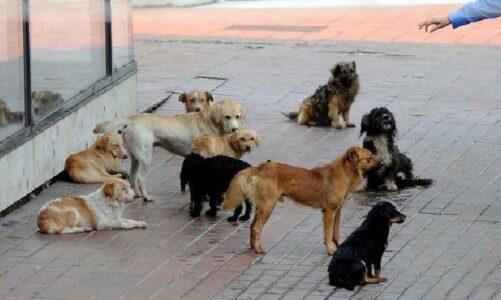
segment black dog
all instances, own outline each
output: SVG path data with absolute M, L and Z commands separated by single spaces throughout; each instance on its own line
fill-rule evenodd
M 381 260 L 384 252 L 387 246 L 387 241 L 391 224 L 404 222 L 406 216 L 398 211 L 390 202 L 379 202 L 370 210 L 366 218 L 360 227 L 355 230 L 338 248 L 334 254 L 328 268 L 329 278 L 330 284 L 337 287 L 353 290 L 356 285 L 360 284 L 385 282 L 387 279 L 381 276 Z M 374 266 L 374 274 L 371 270 Z
M 366 136 L 363 143 L 363 147 L 371 151 L 381 161 L 381 168 L 366 173 L 367 183 L 369 189 L 378 189 L 391 191 L 395 191 L 400 188 L 419 186 L 428 186 L 432 184 L 434 180 L 415 178 L 413 174 L 413 163 L 406 155 L 400 152 L 398 148 L 394 143 L 394 139 L 397 134 L 397 130 L 395 120 L 393 115 L 386 107 L 382 107 L 373 109 L 367 114 L 362 117 L 360 136 L 366 131 Z
M 206 215 L 213 217 L 217 215 L 218 208 L 222 201 L 222 197 L 228 187 L 230 182 L 238 172 L 252 166 L 241 160 L 221 155 L 205 158 L 195 153 L 191 153 L 184 159 L 180 175 L 181 183 L 181 189 L 184 193 L 186 184 L 189 183 L 191 197 L 190 214 L 193 218 L 200 216 L 203 202 L 208 195 L 209 199 L 210 209 L 206 211 Z M 238 219 L 242 221 L 247 221 L 250 217 L 252 206 L 250 201 L 246 198 L 245 202 L 246 208 L 245 214 L 239 218 L 243 209 L 242 204 L 235 208 L 233 216 L 228 218 L 228 221 L 234 222 Z

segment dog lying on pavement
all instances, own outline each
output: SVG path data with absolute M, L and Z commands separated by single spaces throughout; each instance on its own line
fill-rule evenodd
M 218 136 L 211 134 L 206 134 L 202 135 L 195 140 L 193 144 L 193 152 L 201 155 L 205 157 L 211 157 L 217 155 L 223 155 L 235 158 L 241 158 L 246 153 L 250 152 L 261 145 L 261 139 L 259 135 L 256 131 L 248 129 L 241 129 L 229 134 L 222 136 Z
M 143 221 L 138 221 L 122 218 L 124 203 L 131 202 L 134 198 L 134 193 L 128 182 L 118 179 L 111 179 L 104 185 L 95 192 L 85 196 L 73 197 L 65 197 L 49 201 L 40 210 L 37 217 L 37 224 L 41 233 L 56 234 L 65 234 L 82 232 L 96 230 L 119 229 L 146 228 L 148 224 Z
M 355 230 L 338 248 L 332 258 L 328 268 L 329 278 L 330 284 L 337 287 L 353 290 L 356 285 L 370 283 L 375 284 L 387 281 L 387 279 L 381 276 L 381 261 L 383 254 L 387 247 L 389 231 L 392 223 L 401 223 L 405 221 L 406 216 L 398 211 L 390 202 L 379 202 L 370 210 L 366 218 L 358 229 Z
M 250 230 L 250 244 L 256 253 L 264 253 L 260 240 L 262 229 L 270 216 L 278 200 L 285 196 L 298 203 L 316 208 L 321 208 L 323 213 L 324 241 L 328 252 L 331 256 L 335 251 L 334 244 L 340 245 L 340 227 L 341 209 L 348 195 L 359 188 L 363 183 L 363 173 L 379 165 L 378 159 L 369 151 L 360 147 L 351 147 L 341 156 L 337 158 L 329 164 L 311 169 L 307 169 L 274 162 L 265 163 L 255 167 L 248 168 L 238 173 L 231 182 L 222 205 L 223 210 L 231 209 L 245 199 L 250 199 L 256 206 L 255 215 Z

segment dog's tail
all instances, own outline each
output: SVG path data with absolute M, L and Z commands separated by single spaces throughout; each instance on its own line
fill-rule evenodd
M 131 120 L 127 117 L 119 117 L 109 121 L 108 121 L 97 124 L 93 131 L 95 134 L 100 133 L 108 133 L 123 128 L 129 124 Z
M 412 178 L 408 178 L 404 179 L 399 179 L 397 182 L 397 186 L 404 188 L 409 187 L 421 186 L 426 187 L 432 185 L 434 181 L 432 179 Z
M 239 205 L 243 201 L 250 198 L 248 194 L 252 194 L 252 184 L 255 179 L 256 168 L 252 167 L 243 170 L 236 174 L 236 175 L 232 180 L 225 194 L 224 200 L 221 206 L 223 210 L 228 210 L 233 208 Z
M 201 155 L 194 153 L 192 153 L 185 157 L 185 158 L 183 162 L 182 167 L 180 174 L 181 190 L 183 192 L 185 192 L 185 187 L 192 177 L 193 172 L 196 172 L 195 167 L 199 162 L 204 160 L 204 159 Z
M 292 120 L 296 121 L 298 119 L 299 113 L 300 112 L 295 111 L 293 112 L 286 113 L 282 112 L 283 115 Z

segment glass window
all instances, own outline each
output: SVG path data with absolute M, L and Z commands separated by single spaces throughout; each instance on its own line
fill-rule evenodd
M 133 42 L 132 19 L 132 9 L 131 0 L 111 0 L 112 22 L 112 37 L 113 51 L 112 49 L 113 57 L 113 73 L 133 60 Z
M 35 121 L 45 116 L 61 104 L 87 88 L 106 75 L 105 46 L 105 10 L 104 1 L 88 0 L 39 0 L 30 2 L 31 50 L 32 105 Z
M 22 17 L 22 1 L 16 1 L 0 0 L 0 142 L 24 127 L 24 83 L 23 60 L 23 40 Z

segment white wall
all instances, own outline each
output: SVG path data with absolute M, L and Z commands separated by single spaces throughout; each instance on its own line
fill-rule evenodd
M 140 7 L 161 6 L 173 6 L 177 7 L 190 6 L 205 4 L 209 3 L 216 2 L 216 0 L 133 0 L 133 6 L 136 7 Z
M 64 170 L 65 159 L 71 154 L 82 150 L 94 142 L 96 138 L 92 131 L 96 124 L 114 117 L 132 114 L 136 112 L 137 102 L 137 75 L 134 74 L 109 90 L 92 100 L 88 103 L 6 155 L 0 158 L 0 212 Z

